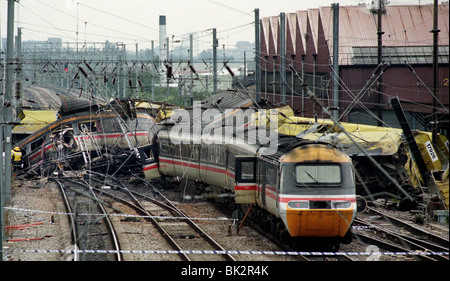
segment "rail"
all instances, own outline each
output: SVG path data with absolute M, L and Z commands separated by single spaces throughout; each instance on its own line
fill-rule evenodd
M 78 241 L 78 237 L 75 218 L 75 215 L 73 211 L 64 187 L 64 186 L 60 181 L 56 180 L 61 192 L 66 210 L 67 210 L 67 215 L 69 218 L 70 223 L 71 235 L 72 244 L 75 247 L 73 257 L 73 261 L 79 261 L 79 252 L 75 250 L 79 248 Z
M 93 188 L 88 183 L 83 180 L 77 181 L 70 179 L 66 179 L 75 184 L 80 185 L 86 187 L 89 191 L 89 199 L 91 199 L 98 203 L 97 206 L 101 212 L 101 216 L 98 220 L 102 219 L 105 223 L 105 225 L 108 229 L 113 246 L 115 250 L 115 257 L 116 261 L 123 261 L 123 257 L 117 233 L 108 213 L 103 205 L 106 204 L 101 201 L 95 193 Z M 87 197 L 86 193 L 82 195 Z M 70 190 L 75 191 L 74 188 Z M 76 192 L 79 193 L 81 192 Z
M 163 236 L 175 250 L 179 251 L 179 254 L 183 259 L 188 261 L 195 260 L 195 254 L 191 254 L 189 255 L 183 252 L 183 248 L 190 247 L 195 247 L 194 243 L 189 243 L 192 245 L 186 245 L 186 239 L 195 236 L 195 238 L 201 238 L 205 241 L 216 251 L 222 251 L 225 253 L 220 255 L 224 260 L 231 261 L 235 261 L 235 258 L 231 254 L 227 253 L 225 249 L 202 229 L 191 219 L 183 212 L 179 209 L 169 200 L 158 191 L 155 193 L 163 199 L 163 202 L 157 200 L 148 196 L 129 190 L 122 182 L 111 176 L 98 173 L 91 171 L 87 171 L 93 175 L 104 177 L 109 179 L 115 181 L 122 191 L 127 193 L 139 211 L 144 214 L 161 233 Z M 179 218 L 178 220 L 173 220 L 170 224 L 167 220 L 161 219 L 157 219 L 154 213 L 145 208 L 141 202 L 137 197 L 140 197 L 148 201 Z M 134 207 L 127 200 L 121 199 L 102 190 L 102 193 L 121 201 L 129 206 Z M 188 230 L 188 228 L 192 229 L 194 232 Z M 92 180 L 96 180 L 93 176 Z M 185 243 L 185 246 L 180 245 Z

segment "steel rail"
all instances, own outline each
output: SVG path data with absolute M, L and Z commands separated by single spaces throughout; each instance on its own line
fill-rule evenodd
M 397 226 L 406 228 L 411 232 L 418 235 L 426 237 L 427 239 L 436 243 L 441 246 L 445 247 L 448 251 L 449 245 L 449 240 L 438 236 L 425 230 L 419 228 L 404 221 L 384 213 L 376 210 L 372 208 L 368 207 L 367 209 L 368 211 L 376 214 L 381 216 L 386 219 L 392 224 Z
M 71 234 L 71 238 L 73 245 L 77 248 L 79 248 L 77 237 L 78 237 L 76 227 L 74 214 L 64 187 L 64 186 L 60 181 L 56 180 L 57 183 L 60 189 L 63 199 L 68 215 L 70 222 Z M 77 252 L 75 248 L 74 251 L 73 261 L 79 261 L 79 252 Z
M 204 231 L 191 219 L 182 211 L 177 208 L 171 201 L 167 201 L 169 209 L 179 216 L 185 218 L 185 221 L 198 233 L 206 240 L 215 248 L 222 251 L 227 251 L 209 235 Z M 132 191 L 129 192 L 133 192 L 132 193 L 142 197 L 145 199 L 153 202 L 155 200 L 145 195 Z M 235 258 L 229 254 L 223 254 L 226 260 L 231 261 L 235 261 Z M 163 206 L 167 206 L 164 203 Z
M 94 199 L 98 204 L 98 206 L 103 214 L 104 214 L 103 218 L 106 223 L 106 224 L 110 231 L 110 236 L 113 243 L 113 247 L 114 247 L 116 251 L 115 254 L 117 261 L 123 261 L 123 257 L 121 251 L 118 235 L 108 213 L 104 207 L 102 202 L 99 199 L 95 193 L 93 188 L 88 183 L 83 180 L 80 182 L 69 180 L 70 181 L 76 184 L 82 185 L 88 188 Z
M 98 173 L 91 171 L 87 171 L 101 176 L 112 179 L 118 183 L 129 195 L 132 199 L 142 210 L 146 215 L 150 217 L 154 217 L 154 215 L 143 207 L 139 200 L 135 196 L 139 196 L 167 210 L 177 216 L 182 217 L 187 224 L 213 247 L 217 250 L 226 251 L 221 245 L 210 236 L 202 229 L 191 219 L 183 212 L 179 209 L 169 200 L 155 188 L 152 186 L 156 191 L 157 194 L 165 200 L 165 202 L 159 201 L 145 195 L 129 190 L 122 182 L 111 176 Z M 154 223 L 159 225 L 157 227 L 161 229 L 164 233 L 165 237 L 170 238 L 170 243 L 174 245 L 178 250 L 182 250 L 180 246 L 176 242 L 174 239 L 172 239 L 165 229 L 155 220 L 151 218 Z M 226 253 L 221 255 L 228 261 L 235 261 L 235 258 L 230 253 Z M 183 254 L 189 261 L 190 259 L 187 255 Z
M 144 216 L 144 218 L 152 223 L 158 230 L 161 234 L 175 250 L 181 252 L 182 250 L 172 238 L 170 234 L 157 222 L 154 215 L 146 210 L 142 205 L 135 202 L 134 203 L 104 191 L 97 188 L 92 187 L 92 189 L 97 191 L 103 195 L 109 197 L 130 207 L 134 209 Z M 178 253 L 183 260 L 190 261 L 189 257 L 184 253 Z M 98 174 L 101 175 L 103 174 Z
M 263 230 L 259 225 L 255 223 L 250 219 L 249 218 L 246 222 L 256 231 L 267 238 L 271 241 L 276 244 L 283 249 L 287 251 L 295 251 L 295 250 L 275 237 L 269 233 Z M 166 201 L 172 203 L 166 197 L 149 182 L 146 180 L 134 174 L 132 175 L 138 178 L 142 181 L 149 186 L 153 188 L 154 191 Z M 347 255 L 342 255 L 334 257 L 340 259 L 347 261 L 355 261 L 353 258 Z M 307 257 L 302 255 L 300 256 L 296 256 L 297 259 L 301 261 L 310 261 L 314 260 L 310 257 Z
M 382 228 L 359 218 L 355 218 L 354 222 L 360 225 L 372 227 L 372 228 L 377 230 L 377 232 L 381 232 L 392 239 L 398 240 L 402 244 L 409 248 L 403 248 L 407 251 L 415 250 L 419 250 L 425 252 L 433 252 L 434 249 L 444 252 L 449 250 L 440 246 L 436 245 L 432 245 L 425 243 L 422 242 L 418 239 L 397 234 L 393 232 Z M 439 260 L 448 261 L 448 257 L 443 256 L 439 255 L 435 255 L 432 260 Z M 431 246 L 440 247 L 438 248 L 431 249 L 430 250 Z M 360 236 L 360 234 L 356 234 L 354 235 Z M 428 249 L 426 246 L 424 245 L 428 245 Z
M 382 240 L 362 234 L 356 234 L 354 233 L 355 236 L 362 241 L 363 241 L 370 244 L 379 246 L 381 248 L 389 251 L 406 253 L 410 252 L 410 250 L 406 248 L 392 244 Z M 425 255 L 418 255 L 418 258 L 427 261 L 437 261 L 437 260 L 429 256 Z

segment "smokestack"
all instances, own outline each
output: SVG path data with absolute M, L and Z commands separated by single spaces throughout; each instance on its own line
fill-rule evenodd
M 160 15 L 159 20 L 159 53 L 161 65 L 162 67 L 163 65 L 164 60 L 167 60 L 166 47 L 166 16 L 164 15 Z

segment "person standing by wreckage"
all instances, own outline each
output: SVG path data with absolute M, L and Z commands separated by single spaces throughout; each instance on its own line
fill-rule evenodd
M 16 146 L 11 152 L 11 156 L 12 166 L 14 171 L 17 171 L 23 168 L 22 156 L 22 152 L 20 151 L 20 147 Z

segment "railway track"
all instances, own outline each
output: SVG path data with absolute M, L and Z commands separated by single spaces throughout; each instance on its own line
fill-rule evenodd
M 382 223 L 372 223 L 369 219 L 360 217 L 355 218 L 354 225 L 361 226 L 365 230 L 358 230 L 354 231 L 354 236 L 359 240 L 363 241 L 372 245 L 376 245 L 382 249 L 395 252 L 404 253 L 410 253 L 414 252 L 418 253 L 416 257 L 421 260 L 432 261 L 449 261 L 448 255 L 435 254 L 431 255 L 427 255 L 427 253 L 439 253 L 444 252 L 448 253 L 449 247 L 449 241 L 428 231 L 374 209 L 369 208 L 368 212 L 382 219 Z
M 336 255 L 332 256 L 328 256 L 300 255 L 294 257 L 300 261 L 356 261 L 354 258 L 346 254 L 341 254 L 337 253 Z M 271 241 L 277 245 L 282 249 L 287 252 L 295 252 L 296 250 L 290 245 L 281 241 L 266 231 L 260 228 L 258 224 L 257 224 L 250 219 L 245 223 L 248 223 L 253 229 L 257 231 L 262 235 L 266 237 Z
M 75 249 L 83 250 L 79 254 L 75 250 L 73 257 L 75 261 L 79 260 L 114 261 L 122 261 L 123 257 L 121 251 L 118 236 L 114 226 L 104 204 L 86 182 L 77 180 L 66 180 L 68 183 L 57 180 L 59 186 L 62 193 L 68 214 L 71 227 L 72 244 Z M 112 253 L 98 253 L 95 255 L 89 255 L 89 250 L 100 251 L 110 247 L 114 248 Z M 106 234 L 110 239 L 110 241 L 105 241 L 104 237 Z
M 291 256 L 292 260 L 305 261 L 356 261 L 356 259 L 351 256 L 344 253 L 328 253 L 328 256 L 324 255 L 320 255 L 320 252 L 316 252 L 302 251 L 302 249 L 298 249 L 295 245 L 286 241 L 282 241 L 270 233 L 262 227 L 249 216 L 245 220 L 241 225 L 248 225 L 252 229 L 257 232 L 262 236 L 268 239 L 272 243 L 278 247 L 279 247 L 280 251 L 286 252 L 297 253 Z M 218 209 L 227 214 L 228 217 L 232 217 L 235 210 L 229 205 L 212 201 L 207 201 L 214 205 Z M 149 186 L 153 186 L 149 182 L 141 178 L 139 178 Z M 305 255 L 298 255 L 299 250 L 301 252 L 305 252 Z M 132 175 L 138 178 L 140 176 Z M 240 224 L 239 222 L 236 226 L 238 227 Z
M 26 87 L 24 90 L 24 94 L 26 98 L 24 102 L 23 106 L 27 107 L 28 106 L 33 108 L 37 108 L 43 110 L 59 110 L 61 103 L 60 98 L 56 94 L 56 93 L 48 89 L 41 88 L 32 86 L 33 87 Z M 30 100 L 33 101 L 35 102 L 30 102 Z
M 114 186 L 112 191 L 108 191 L 92 188 L 102 194 L 122 203 L 135 210 L 155 227 L 166 240 L 169 245 L 178 253 L 180 259 L 188 261 L 198 261 L 202 260 L 215 261 L 235 261 L 235 259 L 230 253 L 218 254 L 213 253 L 209 254 L 201 253 L 195 255 L 194 251 L 225 251 L 224 247 L 222 246 L 209 235 L 190 218 L 162 194 L 157 189 L 153 189 L 154 197 L 149 196 L 132 191 L 123 183 L 114 177 L 88 171 L 91 180 L 101 184 L 106 184 Z
M 76 225 L 75 213 L 74 213 L 68 197 L 64 186 L 61 182 L 57 180 L 56 182 L 58 186 L 61 193 L 62 199 L 63 199 L 69 221 L 70 232 L 71 236 L 71 245 L 73 245 L 72 249 L 70 250 L 74 250 L 73 255 L 68 255 L 70 256 L 65 259 L 68 260 L 78 261 L 80 260 L 79 253 L 80 252 L 76 251 L 79 247 L 78 238 L 78 233 Z
M 186 259 L 180 254 L 184 252 L 189 260 L 226 260 L 203 240 L 194 231 L 166 231 L 178 243 L 181 250 L 177 250 L 165 241 L 165 237 L 156 230 L 153 224 L 143 221 L 152 218 L 164 226 L 169 225 L 180 226 L 179 222 L 184 220 L 179 213 L 174 213 L 169 204 L 150 185 L 130 183 L 122 177 L 113 178 L 92 173 L 84 176 L 84 181 L 72 179 L 78 183 L 69 181 L 70 176 L 55 179 L 54 186 L 65 191 L 68 210 L 63 214 L 64 210 L 58 210 L 62 215 L 69 215 L 72 227 L 71 233 L 72 241 L 61 243 L 67 252 L 63 259 L 70 260 L 116 260 L 112 255 L 121 251 L 123 260 L 175 260 Z M 274 244 L 277 244 L 276 250 L 287 252 L 289 262 L 297 258 L 306 261 L 320 261 L 367 260 L 377 257 L 384 261 L 398 260 L 402 261 L 419 260 L 433 261 L 448 260 L 448 240 L 436 237 L 426 231 L 422 235 L 418 232 L 422 227 L 406 222 L 406 226 L 402 228 L 381 217 L 387 212 L 373 212 L 358 214 L 353 231 L 357 237 L 351 244 L 342 246 L 340 252 L 318 252 L 314 248 L 304 254 L 301 249 L 293 249 L 278 243 L 266 243 L 260 248 L 252 246 L 247 248 L 239 242 L 257 237 L 260 241 L 264 240 L 249 227 L 244 227 L 241 234 L 226 236 L 226 229 L 231 222 L 210 222 L 205 220 L 195 221 L 226 248 L 228 253 L 235 255 L 238 260 L 266 260 L 263 254 L 254 255 L 242 253 L 242 249 L 249 249 L 256 253 L 274 251 Z M 102 215 L 96 216 L 100 211 L 92 207 L 100 201 L 109 207 L 123 212 L 118 215 L 109 211 L 115 227 L 120 226 L 123 230 L 119 235 L 120 250 L 113 249 L 112 242 L 104 243 L 109 233 L 103 225 Z M 173 198 L 186 213 L 194 217 L 223 218 L 228 216 L 221 211 L 216 214 L 211 213 L 207 216 L 201 216 L 207 208 L 211 212 L 212 206 L 206 207 L 207 202 L 178 202 L 182 195 L 175 191 L 168 190 L 166 196 Z M 370 246 L 378 248 L 379 255 L 366 254 Z M 93 200 L 93 194 L 87 194 L 87 186 L 91 186 L 98 198 Z M 128 194 L 130 191 L 142 205 L 140 209 Z M 122 233 L 131 244 L 122 243 Z M 103 244 L 95 242 L 96 237 L 103 240 Z M 414 233 L 406 232 L 411 224 Z M 206 254 L 202 251 L 209 249 L 214 253 Z M 401 241 L 402 236 L 407 236 L 409 241 Z M 28 237 L 40 237 L 32 232 Z M 197 245 L 192 244 L 194 240 L 202 242 Z M 69 259 L 68 245 L 72 245 Z M 165 209 L 154 206 L 161 203 Z M 149 210 L 147 214 L 141 211 L 142 208 Z M 123 185 L 129 186 L 131 190 L 124 189 Z M 55 234 L 47 230 L 44 234 Z M 446 256 L 436 254 L 442 251 Z M 65 242 L 68 236 L 67 234 L 63 236 Z M 34 192 L 42 189 L 29 189 Z M 56 249 L 51 246 L 43 249 Z M 50 242 L 51 238 L 41 240 Z M 193 252 L 202 250 L 200 254 Z M 275 238 L 270 242 L 277 242 Z M 154 241 L 149 243 L 143 240 Z M 36 249 L 29 244 L 32 250 Z M 65 226 L 61 231 L 66 231 Z
M 77 178 L 64 178 L 56 181 L 60 189 L 65 192 L 67 210 L 71 224 L 78 227 L 72 227 L 71 233 L 73 249 L 81 249 L 80 253 L 74 252 L 73 260 L 90 260 L 94 255 L 88 251 L 98 250 L 96 260 L 129 260 L 125 257 L 133 256 L 130 260 L 143 259 L 178 259 L 191 261 L 220 260 L 235 260 L 232 251 L 227 251 L 216 242 L 191 219 L 177 207 L 149 182 L 143 180 L 140 188 L 127 188 L 136 185 L 115 177 L 101 174 L 91 171 L 86 171 L 80 180 L 80 173 Z M 390 256 L 389 260 L 407 260 L 448 261 L 448 239 L 440 237 L 413 224 L 403 221 L 379 211 L 369 208 L 367 213 L 358 216 L 354 222 L 355 243 L 363 242 L 362 247 L 377 246 L 382 254 Z M 104 240 L 106 233 L 104 226 L 101 231 L 96 229 L 101 221 L 112 213 L 111 209 L 123 209 L 130 218 L 120 219 L 126 223 L 122 224 L 127 233 L 136 232 L 138 239 L 154 239 L 156 234 L 167 242 L 160 245 L 161 252 L 169 253 L 162 256 L 149 253 L 139 253 L 139 250 L 155 250 L 155 247 L 135 246 L 134 249 L 113 247 L 113 243 L 93 246 L 93 239 L 98 236 Z M 326 253 L 312 251 L 301 255 L 296 254 L 293 258 L 304 261 L 351 261 L 368 259 L 368 255 L 354 256 L 355 252 L 349 251 Z M 279 241 L 254 225 L 250 220 L 245 220 L 251 227 L 268 238 L 285 252 L 295 252 L 303 250 L 294 248 Z M 99 202 L 104 202 L 108 207 L 110 212 L 92 209 Z M 145 220 L 152 223 L 135 223 L 134 219 L 138 221 Z M 146 232 L 138 233 L 140 228 L 147 228 Z M 115 257 L 111 256 L 118 253 L 126 253 Z M 137 193 L 136 189 L 140 190 L 146 194 Z M 447 255 L 437 255 L 440 251 Z M 122 241 L 117 237 L 118 245 Z M 97 217 L 92 214 L 103 214 Z M 136 228 L 130 229 L 131 224 Z M 147 231 L 151 228 L 158 230 Z M 127 254 L 128 249 L 137 251 L 131 251 Z M 217 251 L 227 252 L 222 254 Z M 88 190 L 93 193 L 87 194 Z

